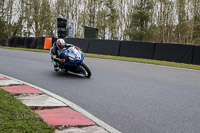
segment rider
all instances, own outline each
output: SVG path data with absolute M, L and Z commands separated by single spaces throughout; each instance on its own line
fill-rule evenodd
M 54 65 L 54 69 L 55 71 L 59 71 L 58 62 L 65 62 L 65 59 L 60 59 L 60 56 L 62 52 L 63 48 L 69 49 L 68 48 L 73 46 L 74 45 L 65 43 L 64 39 L 58 39 L 53 45 L 53 47 L 51 51 L 52 55 L 52 57 L 51 55 L 52 61 Z

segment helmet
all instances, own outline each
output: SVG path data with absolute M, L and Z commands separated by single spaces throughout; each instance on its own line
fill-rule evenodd
M 56 43 L 58 48 L 62 49 L 64 47 L 65 43 L 64 39 L 58 39 Z

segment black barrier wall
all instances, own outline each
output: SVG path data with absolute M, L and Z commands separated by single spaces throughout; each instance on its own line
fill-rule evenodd
M 194 46 L 193 60 L 192 64 L 200 65 L 200 46 Z
M 83 52 L 90 53 L 108 55 L 120 56 L 131 57 L 142 58 L 160 60 L 177 62 L 191 64 L 195 64 L 200 65 L 200 46 L 187 45 L 177 44 L 160 44 L 156 43 L 140 42 L 125 41 L 107 40 L 90 39 L 70 38 L 65 38 L 65 42 L 73 44 L 83 49 Z M 8 46 L 13 47 L 17 47 L 44 49 L 44 44 L 45 38 L 43 37 L 13 37 L 9 39 Z M 52 43 L 56 42 L 57 38 L 52 38 Z M 2 41 L 0 39 L 0 45 L 2 45 Z
M 25 38 L 27 37 L 21 37 L 21 41 L 20 39 L 21 43 L 20 45 L 19 43 L 19 47 L 24 48 L 25 44 Z
M 88 52 L 89 40 L 87 39 L 73 38 L 65 38 L 65 42 L 68 43 L 75 45 L 79 47 L 83 50 L 83 52 L 87 53 Z
M 43 49 L 44 47 L 45 37 L 38 37 L 36 40 L 36 49 Z
M 192 63 L 193 51 L 193 47 L 195 46 L 189 45 L 173 44 L 157 44 L 159 43 L 155 44 L 155 48 L 154 59 L 159 60 L 169 61 L 182 63 L 186 63 L 190 64 Z
M 125 41 L 121 41 L 121 45 L 119 55 L 122 56 L 129 57 L 144 58 L 149 59 L 153 59 L 154 51 L 154 47 L 155 47 L 154 43 L 143 42 L 139 42 Z
M 0 39 L 0 46 L 8 46 L 8 43 L 9 39 L 2 38 L 4 39 Z
M 95 40 L 90 39 L 89 42 L 88 53 L 101 54 L 105 55 L 109 55 L 118 56 L 119 55 L 120 41 L 110 40 L 101 40 L 93 39 Z
M 15 41 L 16 37 L 11 37 L 13 38 L 9 39 L 9 41 L 8 45 L 11 47 L 17 47 L 15 45 Z
M 24 47 L 24 42 L 25 38 L 23 37 L 24 38 L 20 37 L 16 37 L 15 42 L 15 47 L 19 47 L 22 48 Z
M 36 38 L 34 37 L 28 37 L 30 38 L 25 38 L 25 48 L 33 48 L 31 49 L 36 48 Z
M 57 40 L 56 36 L 55 38 L 54 36 L 52 39 L 52 47 L 53 45 Z
M 44 44 L 45 38 L 43 37 L 11 37 L 13 38 L 9 39 L 8 46 L 13 47 L 27 48 L 38 49 L 42 49 L 44 48 Z

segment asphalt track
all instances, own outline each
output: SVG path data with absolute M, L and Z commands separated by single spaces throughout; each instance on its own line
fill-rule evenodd
M 85 58 L 85 62 L 92 71 L 92 75 L 91 79 L 87 79 L 80 76 L 60 72 L 56 73 L 53 69 L 49 54 L 45 53 L 28 52 L 22 51 L 0 49 L 0 73 L 22 80 L 46 89 L 71 101 L 83 108 L 103 121 L 124 133 L 196 133 L 200 131 L 200 71 L 191 70 L 160 66 L 136 63 L 100 59 L 90 58 Z

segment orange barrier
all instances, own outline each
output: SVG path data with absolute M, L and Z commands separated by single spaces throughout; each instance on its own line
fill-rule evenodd
M 44 49 L 51 49 L 52 47 L 52 38 L 45 38 Z

